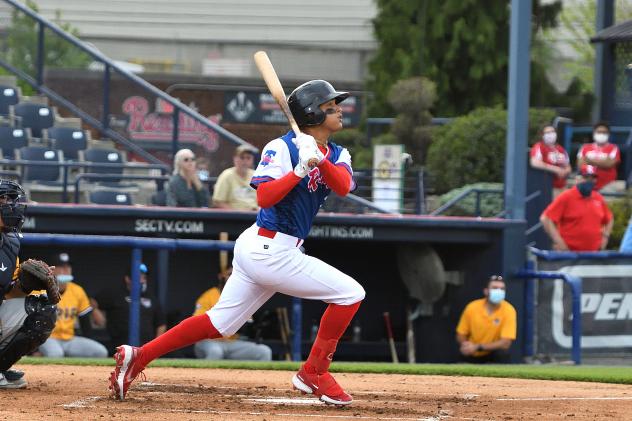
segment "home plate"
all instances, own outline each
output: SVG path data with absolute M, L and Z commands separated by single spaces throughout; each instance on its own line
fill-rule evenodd
M 260 403 L 277 404 L 302 405 L 310 405 L 323 403 L 319 399 L 313 398 L 252 398 L 243 400 L 247 401 Z

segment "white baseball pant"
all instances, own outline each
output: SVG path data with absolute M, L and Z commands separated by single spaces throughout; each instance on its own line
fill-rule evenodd
M 303 254 L 299 248 L 303 240 L 277 232 L 272 239 L 259 234 L 259 227 L 255 224 L 244 231 L 237 240 L 234 248 L 233 271 L 222 292 L 219 300 L 207 313 L 216 329 L 225 337 L 232 335 L 269 299 L 277 292 L 300 298 L 317 300 L 342 305 L 351 305 L 364 299 L 365 292 L 362 286 L 354 279 L 328 264 L 316 258 Z

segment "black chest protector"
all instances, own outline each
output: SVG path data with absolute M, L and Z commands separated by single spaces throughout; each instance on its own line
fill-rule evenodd
M 4 294 L 7 293 L 10 288 L 12 281 L 20 248 L 20 243 L 17 234 L 13 233 L 4 233 L 0 234 L 0 300 L 4 300 Z

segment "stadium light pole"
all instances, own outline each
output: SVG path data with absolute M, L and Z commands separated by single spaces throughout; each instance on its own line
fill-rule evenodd
M 528 117 L 530 82 L 530 44 L 532 0 L 511 0 L 509 66 L 507 116 L 507 126 L 504 193 L 505 201 L 505 218 L 525 222 L 503 230 L 502 248 L 503 274 L 509 278 L 525 266 L 526 224 L 526 189 Z M 524 289 L 519 282 L 509 282 L 507 286 L 508 294 L 517 305 L 517 311 L 522 314 L 524 306 L 518 303 L 524 303 Z M 512 359 L 518 361 L 521 357 L 520 352 L 525 335 L 521 330 L 512 351 Z
M 508 95 L 508 116 L 506 146 L 504 195 L 505 199 L 505 211 L 507 219 L 525 219 L 526 175 L 526 161 L 530 80 L 530 41 L 532 0 L 511 0 L 511 7 Z
M 604 107 L 606 103 L 604 93 L 607 89 L 606 84 L 611 83 L 609 79 L 613 77 L 610 67 L 611 59 L 610 46 L 602 42 L 594 43 L 595 53 L 595 57 L 593 77 L 593 84 L 595 99 L 593 104 L 592 115 L 593 121 L 597 121 L 601 120 L 604 113 Z M 602 30 L 613 25 L 614 21 L 614 0 L 598 0 L 596 7 L 595 33 L 599 33 Z

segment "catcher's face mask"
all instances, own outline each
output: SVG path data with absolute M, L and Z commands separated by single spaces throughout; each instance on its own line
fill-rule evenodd
M 21 229 L 24 222 L 26 207 L 26 196 L 24 191 L 20 185 L 14 181 L 4 180 L 0 180 L 0 218 L 2 219 L 3 227 L 3 231 L 9 231 L 20 232 Z

